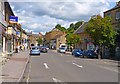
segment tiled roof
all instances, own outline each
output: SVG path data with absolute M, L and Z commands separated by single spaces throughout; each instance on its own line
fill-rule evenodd
M 116 6 L 104 12 L 105 13 L 116 9 L 120 8 L 120 6 Z
M 88 22 L 85 22 L 73 33 L 78 34 L 84 32 L 84 29 Z
M 37 37 L 39 37 L 39 34 L 32 34 L 32 36 Z

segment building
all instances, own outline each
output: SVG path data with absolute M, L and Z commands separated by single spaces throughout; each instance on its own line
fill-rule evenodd
M 74 33 L 74 34 L 78 34 L 79 35 L 81 39 L 79 43 L 75 44 L 75 48 L 84 49 L 82 50 L 87 50 L 94 49 L 94 44 L 93 46 L 92 40 L 89 35 L 90 34 L 87 34 L 84 30 L 84 29 L 86 26 L 88 22 L 83 22 L 83 23 Z
M 25 45 L 24 46 L 26 50 L 28 46 L 27 38 L 28 40 L 27 32 L 26 31 L 22 29 L 21 34 L 21 45 Z
M 56 49 L 57 45 L 56 47 L 56 43 L 58 46 L 57 42 L 57 38 L 63 35 L 65 33 L 56 28 L 53 28 L 51 31 L 46 33 L 44 37 L 45 41 L 44 41 L 46 46 L 47 46 L 52 49 Z
M 9 18 L 11 17 L 9 16 L 15 16 L 10 6 L 9 2 L 4 2 L 5 12 L 5 20 L 8 24 L 7 29 L 6 27 L 6 31 L 9 37 L 6 41 L 7 43 L 6 42 L 7 50 L 8 53 L 13 53 L 15 49 L 15 39 L 16 35 L 15 24 L 11 23 L 10 22 Z
M 60 47 L 60 44 L 66 44 L 66 33 L 62 34 L 64 35 L 58 35 L 56 39 L 56 49 Z
M 32 45 L 37 46 L 38 44 L 37 39 L 42 36 L 38 34 L 33 34 L 32 32 L 28 32 L 27 34 L 28 40 L 28 46 L 30 47 Z
M 115 40 L 116 45 L 116 49 L 112 50 L 113 52 L 114 50 L 116 51 L 112 53 L 116 53 L 115 52 L 117 53 L 117 49 L 120 48 L 120 1 L 116 3 L 116 6 L 111 9 L 108 10 L 104 12 L 104 17 L 108 16 L 111 17 L 111 23 L 113 28 L 119 32 L 119 33 L 116 37 L 116 42 Z M 114 54 L 110 55 L 112 56 L 116 55 Z M 119 54 L 120 56 L 120 53 Z
M 6 40 L 8 39 L 8 35 L 6 33 L 6 29 L 8 24 L 7 23 L 5 20 L 5 13 L 4 4 L 5 6 L 4 2 L 0 1 L 0 51 L 5 52 L 6 52 L 7 47 L 6 44 Z

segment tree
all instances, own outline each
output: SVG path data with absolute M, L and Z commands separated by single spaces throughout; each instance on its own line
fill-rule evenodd
M 66 28 L 61 26 L 62 25 L 58 24 L 54 27 L 60 30 L 61 31 L 66 31 Z
M 103 18 L 99 15 L 98 14 L 95 18 L 91 18 L 88 23 L 85 29 L 85 30 L 91 37 L 92 38 L 94 39 L 94 44 L 98 46 L 99 46 L 99 48 L 102 46 L 108 46 L 109 48 L 110 45 L 114 45 L 115 39 L 115 37 L 117 33 L 112 27 L 110 20 L 112 20 L 108 17 Z M 100 54 L 101 51 L 99 51 L 99 59 L 101 57 Z
M 78 29 L 80 26 L 81 24 L 82 26 L 82 21 L 80 21 L 78 22 L 74 23 L 76 24 L 72 23 L 71 23 L 69 27 L 66 32 L 67 32 L 66 38 L 68 46 L 69 45 L 73 45 L 79 42 L 80 40 L 80 36 L 76 34 L 74 34 L 74 31 Z
M 38 42 L 38 45 L 42 44 L 43 40 L 42 42 L 42 38 L 39 37 L 39 39 L 38 37 L 36 41 Z
M 79 42 L 80 40 L 80 36 L 76 34 L 70 33 L 66 35 L 67 43 L 69 45 L 73 45 Z
M 79 21 L 75 23 L 74 31 L 75 30 L 77 29 L 81 26 L 79 25 L 82 25 L 83 21 Z

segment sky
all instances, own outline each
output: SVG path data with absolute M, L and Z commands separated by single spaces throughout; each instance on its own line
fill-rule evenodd
M 28 32 L 32 31 L 34 33 L 42 32 L 40 33 L 44 34 L 52 30 L 57 24 L 61 24 L 62 27 L 68 28 L 71 23 L 74 23 L 78 21 L 88 21 L 92 15 L 101 14 L 99 15 L 103 16 L 103 12 L 109 9 L 110 9 L 116 5 L 116 1 L 119 1 L 117 0 L 83 0 L 49 0 L 17 0 L 17 2 L 14 1 L 16 0 L 8 0 L 10 3 L 12 9 L 16 17 L 17 15 L 19 19 L 18 24 L 19 22 L 22 26 L 22 28 Z

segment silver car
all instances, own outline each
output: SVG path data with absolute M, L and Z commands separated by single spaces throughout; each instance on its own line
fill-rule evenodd
M 31 55 L 40 55 L 40 51 L 39 47 L 35 46 L 33 47 L 31 47 L 30 54 Z

